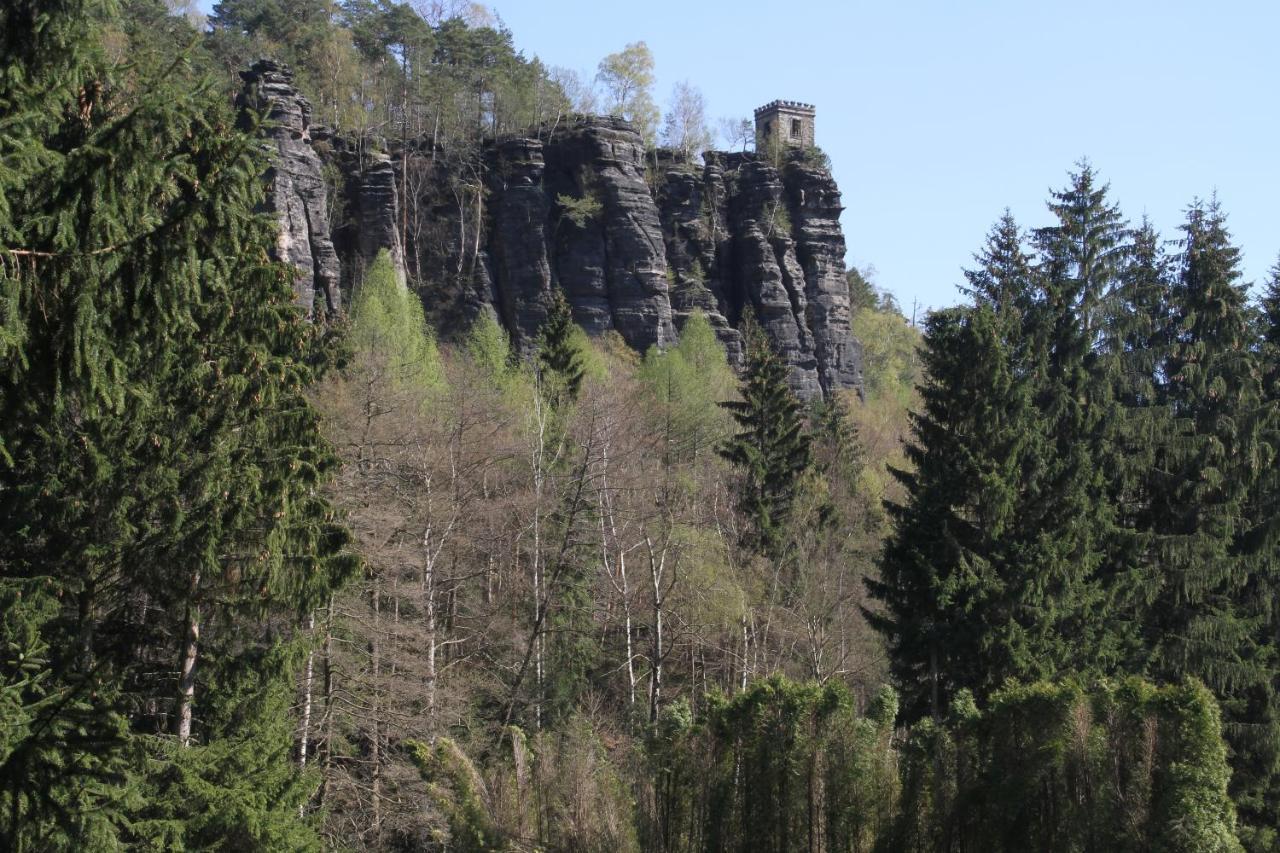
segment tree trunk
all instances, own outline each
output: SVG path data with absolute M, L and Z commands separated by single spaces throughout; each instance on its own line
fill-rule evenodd
M 662 546 L 660 559 L 655 553 L 652 543 L 646 538 L 649 555 L 650 571 L 653 593 L 654 622 L 652 635 L 650 694 L 649 718 L 651 723 L 656 722 L 660 705 L 663 669 L 663 605 L 665 594 L 662 588 L 667 556 L 667 546 Z
M 381 711 L 381 652 L 380 595 L 378 579 L 375 575 L 371 590 L 371 601 L 373 612 L 373 628 L 370 641 L 372 688 L 370 697 L 372 716 L 372 733 L 370 747 L 371 773 L 372 816 L 371 829 L 375 840 L 380 837 L 381 825 L 381 810 L 380 806 L 382 773 L 381 774 L 382 755 L 381 746 L 383 737 Z
M 430 542 L 431 530 L 428 526 L 423 538 L 425 558 L 422 579 L 422 594 L 424 613 L 424 626 L 426 634 L 426 659 L 425 686 L 428 715 L 432 729 L 429 738 L 434 743 L 436 704 L 437 658 L 437 624 L 435 554 L 432 553 Z
M 300 726 L 298 754 L 300 768 L 305 768 L 308 761 L 310 730 L 312 711 L 312 701 L 315 651 L 313 647 L 308 650 L 303 676 L 303 699 Z M 315 626 L 314 612 L 308 616 L 308 634 L 313 634 Z
M 185 748 L 190 745 L 194 697 L 195 691 L 195 669 L 197 661 L 200 625 L 199 607 L 194 600 L 200 581 L 200 571 L 193 573 L 191 584 L 191 596 L 189 600 L 186 621 L 186 632 L 179 681 L 179 710 L 177 718 L 177 734 L 180 745 Z
M 321 785 L 317 797 L 317 808 L 323 808 L 327 799 L 329 782 L 332 776 L 332 750 L 334 717 L 333 708 L 336 689 L 336 682 L 332 660 L 333 620 L 333 598 L 330 594 L 326 612 L 325 638 L 322 650 L 324 673 L 324 690 L 325 702 L 322 726 L 324 733 L 324 747 Z

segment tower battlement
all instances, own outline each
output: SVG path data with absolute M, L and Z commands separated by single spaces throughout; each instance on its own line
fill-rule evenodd
M 774 143 L 790 147 L 808 148 L 815 146 L 815 105 L 789 100 L 775 100 L 755 110 L 756 147 L 758 151 L 768 150 Z

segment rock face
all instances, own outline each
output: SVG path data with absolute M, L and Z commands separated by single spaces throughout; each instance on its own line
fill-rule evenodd
M 750 310 L 790 367 L 792 387 L 805 399 L 861 386 L 860 350 L 851 333 L 849 301 L 843 268 L 845 244 L 839 225 L 840 195 L 829 173 L 796 150 L 776 165 L 754 155 L 708 152 L 697 166 L 667 152 L 647 152 L 632 125 L 617 117 L 583 117 L 531 138 L 504 138 L 488 143 L 478 159 L 457 159 L 419 139 L 389 153 L 375 140 L 348 140 L 309 125 L 310 106 L 294 91 L 288 71 L 264 60 L 245 73 L 245 105 L 269 111 L 268 139 L 273 149 L 270 200 L 281 221 L 280 255 L 299 268 L 298 303 L 313 316 L 330 316 L 340 310 L 339 281 L 353 287 L 379 249 L 389 250 L 403 282 L 407 269 L 441 335 L 457 334 L 481 311 L 494 311 L 523 353 L 531 350 L 556 288 L 565 292 L 576 320 L 589 334 L 615 333 L 637 352 L 670 345 L 693 312 L 705 314 L 735 366 L 743 363 L 741 323 Z M 326 199 L 321 153 L 339 174 L 338 198 Z M 331 228 L 327 210 L 339 211 Z
M 728 196 L 722 168 L 716 158 L 708 157 L 703 170 L 684 164 L 670 156 L 660 157 L 659 166 L 663 177 L 657 192 L 668 265 L 671 272 L 670 299 L 675 320 L 679 326 L 695 311 L 701 311 L 712 326 L 732 363 L 741 366 L 744 354 L 741 334 L 731 321 L 740 318 L 742 304 L 731 268 L 732 245 L 728 219 Z
M 312 146 L 310 104 L 294 89 L 291 71 L 270 60 L 260 60 L 241 75 L 245 83 L 240 102 L 247 112 L 266 115 L 265 138 L 270 150 L 272 164 L 267 173 L 269 207 L 280 219 L 280 232 L 277 244 L 278 258 L 294 265 L 298 271 L 295 287 L 296 301 L 309 318 L 323 321 L 339 314 L 342 305 L 339 285 L 341 274 L 339 260 L 331 238 L 327 194 L 322 174 L 322 162 Z
M 862 368 L 861 347 L 852 335 L 850 299 L 844 265 L 846 243 L 838 220 L 842 209 L 840 193 L 829 171 L 797 161 L 788 165 L 784 173 L 784 184 L 792 213 L 796 258 L 803 273 L 807 324 L 813 336 L 814 352 L 821 385 L 824 390 L 862 386 Z
M 665 163 L 664 181 L 658 192 L 669 263 L 673 271 L 672 305 L 679 320 L 695 309 L 705 313 L 735 363 L 742 358 L 742 338 L 737 330 L 748 307 L 790 367 L 792 387 L 804 398 L 822 397 L 838 389 L 861 388 L 861 352 L 851 333 L 849 298 L 843 266 L 845 243 L 839 224 L 840 195 L 828 171 L 806 163 L 803 152 L 792 153 L 778 167 L 753 155 L 707 152 L 701 171 L 673 160 Z
M 488 220 L 480 268 L 497 312 L 520 346 L 528 350 L 543 319 L 552 287 L 564 290 L 577 322 L 593 335 L 614 331 L 638 351 L 671 343 L 686 319 L 695 311 L 705 314 L 734 365 L 743 364 L 742 320 L 749 308 L 791 369 L 791 386 L 808 399 L 861 386 L 860 348 L 851 333 L 849 300 L 843 265 L 845 243 L 839 224 L 841 197 L 828 171 L 806 161 L 803 151 L 791 152 L 777 166 L 748 154 L 706 153 L 703 165 L 688 164 L 669 152 L 646 154 L 637 133 L 622 119 L 590 116 L 549 133 L 545 139 L 509 138 L 494 142 L 488 158 Z M 651 192 L 645 173 L 658 176 Z
M 404 252 L 400 238 L 401 222 L 397 186 L 397 176 L 389 155 L 377 153 L 370 156 L 370 162 L 363 172 L 359 188 L 358 208 L 360 225 L 358 232 L 360 254 L 365 263 L 371 262 L 381 249 L 386 249 L 389 253 L 399 281 L 402 287 L 406 281 Z
M 489 178 L 491 229 L 487 240 L 490 275 L 500 315 L 522 349 L 530 346 L 545 315 L 552 287 L 562 288 L 571 304 L 576 321 L 591 335 L 615 330 L 631 346 L 641 352 L 653 345 L 664 346 L 675 341 L 668 287 L 664 244 L 658 209 L 644 179 L 644 152 L 638 135 L 620 118 L 599 118 L 580 121 L 551 133 L 546 141 L 526 138 L 505 139 L 495 144 Z
M 554 274 L 575 307 L 575 318 L 590 334 L 615 329 L 630 346 L 642 352 L 652 345 L 665 346 L 675 342 L 668 288 L 665 249 L 658 208 L 645 180 L 645 151 L 640 137 L 627 122 L 610 116 L 582 120 L 553 134 L 546 145 L 545 191 L 552 199 Z

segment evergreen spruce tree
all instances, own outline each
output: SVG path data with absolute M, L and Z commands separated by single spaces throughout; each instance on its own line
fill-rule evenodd
M 1158 562 L 1151 530 L 1151 512 L 1157 488 L 1154 477 L 1157 449 L 1168 439 L 1172 425 L 1170 411 L 1159 391 L 1162 365 L 1169 352 L 1171 326 L 1170 307 L 1173 269 L 1159 236 L 1145 218 L 1133 234 L 1130 249 L 1115 286 L 1105 300 L 1100 362 L 1107 376 L 1116 410 L 1115 428 L 1102 448 L 1103 469 L 1107 472 L 1108 500 L 1114 512 L 1114 526 L 1099 577 L 1108 603 L 1108 626 L 1121 667 L 1129 672 L 1141 670 L 1145 654 L 1141 636 L 1143 574 Z
M 995 314 L 986 306 L 937 311 L 927 319 L 922 357 L 928 379 L 921 388 L 922 408 L 912 416 L 912 440 L 906 451 L 913 470 L 893 470 L 907 492 L 906 504 L 888 506 L 895 527 L 882 556 L 879 579 L 867 580 L 870 595 L 883 605 L 865 615 L 888 642 L 891 670 L 902 694 L 904 716 L 910 720 L 931 714 L 940 719 L 956 691 L 965 688 L 984 693 L 1030 668 L 1028 662 L 1015 660 L 1019 639 L 1014 613 L 1003 605 L 1017 585 L 1001 540 L 1012 535 L 1025 433 L 1018 386 Z
M 346 539 L 317 490 L 333 458 L 318 436 L 316 417 L 304 398 L 310 336 L 291 306 L 292 270 L 270 262 L 274 226 L 259 213 L 264 165 L 253 137 L 238 132 L 223 100 L 173 66 L 115 68 L 94 44 L 109 3 L 9 3 L 0 13 L 5 50 L 0 71 L 0 170 L 0 290 L 4 296 L 0 361 L 0 589 L 23 608 L 4 620 L 0 648 L 30 650 L 1 662 L 0 687 L 25 721 L 0 752 L 0 844 L 10 849 L 51 848 L 103 849 L 127 842 L 151 775 L 164 767 L 146 757 L 157 744 L 151 734 L 172 732 L 193 757 L 229 735 L 256 728 L 247 674 L 276 686 L 288 667 L 263 665 L 287 626 L 324 598 L 350 566 L 340 554 Z M 277 808 L 266 791 L 250 799 L 259 821 L 286 821 L 305 834 L 295 807 Z M 186 777 L 186 786 L 223 784 L 252 791 L 262 779 L 222 768 L 216 779 Z M 286 748 L 260 741 L 249 749 L 285 761 Z M 170 796 L 187 798 L 192 788 L 177 786 Z
M 788 384 L 789 368 L 773 349 L 762 328 L 749 315 L 743 327 L 748 360 L 740 386 L 742 400 L 720 403 L 730 413 L 740 429 L 720 447 L 720 454 L 738 468 L 742 478 L 738 498 L 738 508 L 749 523 L 744 544 L 775 557 L 782 542 L 796 483 L 811 462 L 810 437 L 805 428 L 802 406 Z
M 573 319 L 571 307 L 562 290 L 554 289 L 546 319 L 539 330 L 536 357 L 536 365 L 544 395 L 553 406 L 558 408 L 576 399 L 585 375 L 585 368 L 575 336 L 576 326 Z
M 1114 535 L 1114 517 L 1105 462 L 1117 428 L 1118 414 L 1099 348 L 1103 338 L 1106 300 L 1116 287 L 1128 253 L 1126 224 L 1090 165 L 1084 161 L 1063 191 L 1053 192 L 1048 206 L 1058 223 L 1033 232 L 1039 263 L 1036 276 L 1040 291 L 1028 324 L 1032 330 L 1032 363 L 1036 386 L 1033 397 L 1044 436 L 1026 504 L 1033 509 L 1021 522 L 1025 530 L 1037 532 L 1034 550 L 1025 557 L 1035 567 L 1034 596 L 1025 605 L 1046 611 L 1036 621 L 1054 627 L 1059 648 L 1065 655 L 1050 663 L 1048 675 L 1064 665 L 1071 669 L 1113 669 L 1122 655 L 1123 642 L 1108 629 L 1113 617 L 1101 579 Z
M 1258 460 L 1260 477 L 1255 485 L 1248 516 L 1251 528 L 1239 550 L 1251 556 L 1255 576 L 1249 588 L 1274 596 L 1277 586 L 1274 567 L 1266 558 L 1280 550 L 1280 264 L 1279 260 L 1271 269 L 1261 297 L 1257 319 L 1258 358 L 1261 381 L 1261 405 L 1257 412 L 1257 437 L 1260 444 Z M 1245 826 L 1242 834 L 1250 850 L 1273 850 L 1280 844 L 1280 758 L 1265 738 L 1250 767 L 1236 774 L 1237 786 L 1249 791 L 1247 800 L 1241 800 L 1240 808 Z M 1263 607 L 1262 645 L 1268 655 L 1275 656 L 1280 639 L 1280 610 L 1273 601 L 1255 601 Z M 1277 679 L 1274 675 L 1270 685 L 1256 687 L 1250 704 L 1255 708 L 1274 708 Z
M 885 605 L 867 616 L 889 641 L 891 666 L 903 692 L 903 709 L 908 719 L 942 715 L 956 691 L 963 688 L 984 696 L 1009 677 L 1035 678 L 1052 672 L 1069 651 L 1061 647 L 1060 625 L 1052 621 L 1054 611 L 1037 606 L 1040 533 L 1034 523 L 1034 485 L 1043 468 L 1044 430 L 1032 403 L 1037 378 L 1033 338 L 1026 333 L 1027 317 L 1034 310 L 1035 278 L 1018 226 L 1008 213 L 992 228 L 975 268 L 965 272 L 974 306 L 933 314 L 927 322 L 923 358 L 928 379 L 921 389 L 922 409 L 912 417 L 913 437 L 906 451 L 914 470 L 893 472 L 907 490 L 906 504 L 888 507 L 895 527 L 883 553 L 880 579 L 868 583 L 872 595 Z
M 1275 826 L 1276 782 L 1280 759 L 1280 711 L 1275 694 L 1278 676 L 1274 633 L 1275 549 L 1259 534 L 1257 513 L 1267 428 L 1261 378 L 1268 370 L 1257 365 L 1253 322 L 1239 270 L 1239 250 L 1232 244 L 1218 203 L 1196 203 L 1188 211 L 1171 299 L 1171 331 L 1168 354 L 1161 366 L 1159 392 L 1170 416 L 1170 430 L 1157 445 L 1152 473 L 1150 522 L 1154 556 L 1142 579 L 1145 605 L 1144 636 L 1152 676 L 1171 680 L 1193 675 L 1206 683 L 1221 703 L 1233 770 L 1231 790 L 1246 825 Z

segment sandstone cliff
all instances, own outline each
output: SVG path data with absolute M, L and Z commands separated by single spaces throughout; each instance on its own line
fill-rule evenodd
M 495 311 L 523 352 L 531 348 L 555 287 L 565 291 L 577 322 L 592 335 L 616 333 L 636 351 L 672 344 L 685 320 L 696 310 L 706 315 L 735 365 L 743 361 L 740 325 L 750 310 L 790 366 L 792 386 L 806 399 L 861 386 L 860 350 L 851 333 L 849 299 L 843 270 L 844 240 L 839 224 L 840 194 L 828 171 L 796 153 L 776 164 L 750 154 L 707 153 L 702 164 L 687 163 L 669 152 L 646 152 L 635 129 L 617 117 L 581 117 L 526 138 L 502 138 L 466 155 L 431 149 L 429 140 L 403 144 L 337 137 L 319 128 L 308 134 L 306 103 L 290 92 L 284 71 L 261 63 L 247 77 L 252 91 L 266 92 L 280 124 L 269 132 L 279 155 L 271 199 L 282 220 L 282 254 L 300 267 L 299 302 L 310 305 L 317 292 L 336 302 L 339 278 L 349 287 L 357 283 L 363 266 L 381 247 L 389 250 L 398 267 L 418 290 L 443 337 L 457 333 L 480 311 Z M 336 211 L 331 229 L 324 211 L 321 156 L 331 165 L 328 206 Z
M 311 144 L 311 105 L 294 89 L 292 74 L 274 61 L 263 59 L 241 74 L 245 85 L 239 102 L 247 115 L 264 115 L 263 131 L 272 164 L 265 177 L 268 182 L 268 205 L 281 222 L 277 248 L 278 258 L 293 264 L 299 271 L 294 285 L 298 304 L 310 318 L 323 319 L 337 314 L 341 309 L 340 279 L 341 269 L 331 236 L 328 209 L 328 195 L 322 174 L 322 162 Z

